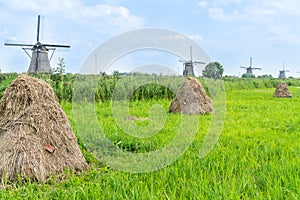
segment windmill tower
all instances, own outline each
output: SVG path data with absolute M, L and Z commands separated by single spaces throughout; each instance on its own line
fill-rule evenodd
M 38 15 L 37 28 L 37 40 L 35 44 L 24 44 L 10 43 L 6 43 L 3 45 L 10 46 L 21 46 L 22 48 L 25 52 L 31 59 L 31 60 L 27 73 L 37 73 L 41 72 L 45 73 L 49 73 L 51 72 L 50 61 L 56 48 L 57 47 L 66 48 L 70 48 L 70 46 L 68 45 L 45 44 L 42 44 L 39 39 L 40 27 L 40 15 Z M 50 49 L 51 51 L 52 49 L 52 54 L 49 61 L 48 53 Z M 27 51 L 27 50 L 31 50 L 32 51 L 32 55 L 30 57 L 30 55 Z
M 256 68 L 252 67 L 252 57 L 250 57 L 250 66 L 248 67 L 241 66 L 240 68 L 242 68 L 246 69 L 246 73 L 249 74 L 253 74 L 253 70 L 263 70 L 260 68 Z
M 281 79 L 285 79 L 286 77 L 286 76 L 285 72 L 289 72 L 289 70 L 285 70 L 285 67 L 283 62 L 282 66 L 283 68 L 284 69 L 279 71 L 279 75 L 278 78 Z
M 192 45 L 190 48 L 190 60 L 179 60 L 179 62 L 182 62 L 184 67 L 183 74 L 183 76 L 195 76 L 194 71 L 194 64 L 205 64 L 204 62 L 194 61 L 193 62 L 192 53 Z

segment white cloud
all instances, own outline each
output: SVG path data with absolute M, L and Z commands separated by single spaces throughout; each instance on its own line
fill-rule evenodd
M 210 2 L 208 6 L 207 4 L 208 9 L 209 17 L 214 20 L 222 22 L 226 21 L 234 23 L 236 29 L 240 29 L 246 25 L 249 27 L 247 31 L 252 32 L 253 38 L 256 32 L 258 34 L 264 32 L 267 36 L 269 40 L 283 40 L 281 41 L 300 43 L 300 29 L 298 23 L 300 16 L 299 8 L 300 6 L 300 1 L 296 0 L 288 0 L 284 1 L 278 0 L 271 1 L 267 0 L 254 0 L 250 1 L 232 0 L 218 0 Z
M 238 4 L 242 3 L 242 0 L 214 0 L 213 2 L 212 0 L 212 5 L 215 6 L 223 6 L 231 4 Z
M 85 57 L 100 42 L 113 35 L 142 26 L 144 22 L 142 18 L 136 16 L 127 8 L 123 6 L 116 6 L 97 3 L 87 5 L 84 0 L 51 0 L 47 1 L 41 0 L 0 0 L 0 39 L 5 42 L 27 43 L 31 44 L 36 41 L 36 15 L 40 14 L 45 17 L 41 25 L 40 38 L 42 42 L 46 42 L 52 44 L 71 44 L 71 50 L 66 53 L 62 50 L 58 49 L 54 55 L 50 65 L 55 66 L 57 57 L 66 57 L 66 62 L 70 61 L 72 66 L 71 71 L 77 70 Z M 10 71 L 9 68 L 14 71 L 25 71 L 28 60 L 27 55 L 18 48 L 2 47 L 0 49 L 0 68 L 5 69 L 4 71 Z M 8 54 L 13 55 L 9 58 Z
M 225 21 L 227 20 L 231 20 L 231 16 L 224 13 L 223 9 L 221 8 L 209 8 L 209 17 L 213 19 L 222 21 L 225 20 Z
M 231 13 L 225 13 L 223 9 L 221 8 L 209 8 L 208 11 L 209 12 L 209 16 L 211 19 L 223 21 L 232 21 L 238 19 L 242 17 L 240 13 L 236 10 L 235 10 Z
M 206 8 L 207 6 L 207 2 L 203 0 L 200 0 L 198 3 L 199 6 L 203 8 Z
M 108 5 L 103 4 L 99 4 L 92 6 L 85 6 L 82 0 L 63 0 L 65 1 L 57 0 L 46 1 L 34 0 L 29 0 L 25 1 L 21 0 L 1 0 L 6 8 L 16 11 L 25 11 L 36 12 L 34 13 L 50 16 L 54 16 L 56 15 L 63 16 L 72 20 L 76 22 L 88 25 L 95 28 L 99 28 L 100 26 L 105 30 L 103 27 L 108 26 L 118 28 L 122 31 L 130 29 L 140 27 L 143 23 L 142 19 L 131 14 L 129 10 L 121 5 L 116 7 Z
M 289 0 L 281 1 L 278 0 L 274 1 L 268 1 L 269 6 L 276 10 L 281 11 L 279 12 L 287 13 L 291 15 L 295 15 L 300 16 L 299 8 L 300 6 L 300 1 L 296 0 Z
M 201 41 L 203 38 L 203 36 L 198 34 L 192 34 L 194 35 L 189 35 L 188 37 L 193 40 L 196 40 Z
M 290 30 L 294 28 L 292 26 L 291 28 L 285 27 L 284 28 L 281 26 L 273 25 L 269 25 L 268 29 L 269 29 L 272 34 L 268 37 L 268 40 L 271 41 L 283 40 L 287 42 L 296 44 L 300 44 L 300 39 L 299 34 L 297 34 L 294 32 Z
M 300 6 L 300 1 L 296 0 L 287 0 L 283 1 L 279 0 L 272 1 L 266 0 L 253 0 L 247 3 L 240 0 L 216 0 L 211 3 L 211 5 L 208 5 L 212 18 L 222 20 L 222 17 L 233 19 L 235 19 L 238 21 L 245 20 L 250 20 L 259 22 L 267 20 L 271 17 L 276 17 L 292 16 L 292 15 L 296 16 L 300 16 L 299 8 Z

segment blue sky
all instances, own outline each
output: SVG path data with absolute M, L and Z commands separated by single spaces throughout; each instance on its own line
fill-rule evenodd
M 0 0 L 0 38 L 2 42 L 25 42 L 34 43 L 36 36 L 36 22 L 38 14 L 42 15 L 42 25 L 41 40 L 47 43 L 62 44 L 71 44 L 71 49 L 67 51 L 63 50 L 56 51 L 51 62 L 52 67 L 56 67 L 57 57 L 64 57 L 68 72 L 77 72 L 90 53 L 99 45 L 110 38 L 120 33 L 140 28 L 154 27 L 173 30 L 188 36 L 196 42 L 203 48 L 213 61 L 218 61 L 225 67 L 225 74 L 240 76 L 245 71 L 240 66 L 249 66 L 249 57 L 253 57 L 253 65 L 264 69 L 260 71 L 255 71 L 255 75 L 266 74 L 271 74 L 276 78 L 284 62 L 285 68 L 289 70 L 288 76 L 300 76 L 295 72 L 300 72 L 300 28 L 299 24 L 300 14 L 300 0 L 213 0 L 209 1 L 201 0 L 106 0 L 99 1 L 85 0 L 53 0 L 49 1 L 39 0 Z M 27 55 L 19 48 L 0 45 L 0 69 L 4 72 L 22 72 L 27 70 L 30 61 Z M 179 59 L 163 53 L 155 58 L 157 63 L 163 60 L 180 72 L 182 64 L 176 61 Z M 115 63 L 111 70 L 118 69 L 126 70 L 126 64 L 139 65 L 140 63 L 124 58 Z M 142 54 L 138 56 L 137 61 L 143 58 Z M 119 65 L 123 65 L 121 69 Z

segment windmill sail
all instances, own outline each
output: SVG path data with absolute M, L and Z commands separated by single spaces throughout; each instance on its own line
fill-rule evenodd
M 284 69 L 279 71 L 279 76 L 278 77 L 279 79 L 283 79 L 287 78 L 285 72 L 289 72 L 289 70 L 285 70 L 285 66 L 283 62 L 282 66 L 283 68 Z
M 188 76 L 192 76 L 194 77 L 195 75 L 194 70 L 194 66 L 192 65 L 197 64 L 205 64 L 204 62 L 194 61 L 193 62 L 192 53 L 192 45 L 190 48 L 190 59 L 189 61 L 185 60 L 179 60 L 179 62 L 183 62 L 184 68 L 183 72 L 183 76 L 187 77 Z
M 240 68 L 246 69 L 246 73 L 249 74 L 253 74 L 253 70 L 263 70 L 260 68 L 252 67 L 252 57 L 250 57 L 250 66 L 248 67 L 241 66 Z
M 40 15 L 38 15 L 37 28 L 36 41 L 37 39 L 36 44 L 23 44 L 9 43 L 5 43 L 5 45 L 10 46 L 22 46 L 24 51 L 28 54 L 25 47 L 31 47 L 32 54 L 31 59 L 31 60 L 27 73 L 38 73 L 40 72 L 45 73 L 49 73 L 51 72 L 50 61 L 48 55 L 49 49 L 54 51 L 56 47 L 61 48 L 70 48 L 70 45 L 52 44 L 43 44 L 39 41 L 40 37 Z

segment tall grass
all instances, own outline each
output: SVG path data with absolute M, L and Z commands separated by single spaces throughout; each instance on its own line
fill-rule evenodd
M 130 94 L 130 99 L 134 101 L 136 100 L 165 99 L 172 99 L 176 92 L 176 88 L 178 88 L 182 80 L 182 77 L 134 74 L 126 76 L 121 76 L 118 74 L 110 75 L 102 74 L 98 76 L 91 75 L 63 74 L 58 73 L 54 74 L 41 74 L 33 75 L 44 80 L 51 85 L 59 101 L 66 101 L 71 102 L 73 98 L 73 91 L 74 87 L 84 96 L 87 94 L 93 94 L 93 99 L 97 102 L 102 102 L 109 101 L 113 98 L 117 99 L 119 94 L 122 98 L 126 94 Z M 257 88 L 275 88 L 278 83 L 284 81 L 290 86 L 300 86 L 300 79 L 272 79 L 268 78 L 264 79 L 260 78 L 251 79 L 231 78 L 223 78 L 226 90 L 245 90 Z M 12 80 L 16 78 L 18 74 L 0 74 L 0 96 L 1 96 L 6 87 L 10 84 Z M 199 77 L 199 79 L 207 90 L 205 83 L 206 81 Z M 115 88 L 117 84 L 119 93 L 115 94 Z M 73 85 L 75 81 L 76 86 Z
M 204 137 L 210 125 L 211 115 L 206 115 L 198 119 L 201 125 L 195 140 L 185 153 L 176 161 L 169 166 L 157 171 L 146 173 L 128 173 L 115 170 L 91 160 L 92 168 L 80 175 L 74 175 L 61 182 L 54 177 L 44 184 L 29 183 L 25 185 L 17 184 L 11 189 L 4 189 L 0 191 L 0 197 L 4 199 L 113 199 L 300 199 L 300 123 L 299 112 L 300 89 L 296 87 L 289 87 L 294 98 L 290 99 L 277 99 L 272 97 L 274 88 L 265 88 L 242 90 L 226 89 L 227 101 L 227 113 L 224 127 L 219 141 L 213 150 L 203 159 L 199 159 L 199 151 Z M 183 115 L 168 114 L 168 120 L 162 132 L 150 138 L 137 140 L 133 137 L 127 135 L 117 127 L 112 116 L 109 102 L 100 102 L 96 103 L 96 110 L 100 125 L 104 128 L 108 138 L 119 147 L 132 152 L 140 152 L 158 149 L 167 144 L 174 136 L 177 125 Z M 147 117 L 149 108 L 154 104 L 161 104 L 166 111 L 171 101 L 167 99 L 134 101 L 130 102 L 130 113 L 139 117 Z M 67 102 L 61 102 L 72 123 L 71 104 Z

